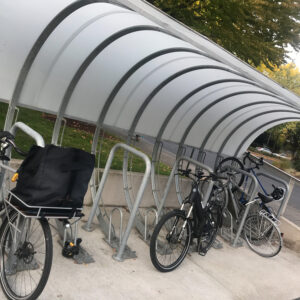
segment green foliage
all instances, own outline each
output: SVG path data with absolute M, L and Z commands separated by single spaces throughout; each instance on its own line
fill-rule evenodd
M 295 160 L 300 159 L 298 153 L 298 152 L 300 148 L 300 122 L 289 122 L 291 123 L 287 123 L 285 127 L 282 130 L 282 135 L 284 136 L 285 140 L 285 144 L 288 145 L 293 154 L 293 157 Z
M 278 0 L 213 0 L 204 0 L 200 1 L 190 0 L 148 0 L 148 1 L 178 20 L 211 39 L 243 60 L 257 67 L 262 62 L 269 66 L 269 63 L 276 65 L 280 65 L 286 62 L 288 54 L 285 48 L 289 43 L 296 50 L 300 50 L 300 2 L 293 0 L 280 1 Z
M 281 169 L 282 170 L 287 171 L 292 168 L 292 162 L 289 160 L 281 159 L 277 161 L 275 161 L 274 160 L 273 165 Z
M 50 120 L 42 117 L 42 112 L 34 111 L 24 108 L 20 108 L 20 111 L 18 120 L 23 122 L 31 127 L 42 135 L 46 143 L 50 144 L 54 125 Z M 75 147 L 90 152 L 93 136 L 94 135 L 86 131 L 71 127 L 66 126 L 63 141 L 63 146 L 68 147 Z M 124 141 L 114 135 L 106 134 L 106 137 L 103 139 L 102 148 L 100 159 L 100 167 L 104 169 L 111 148 L 117 143 Z M 16 143 L 22 150 L 28 151 L 34 142 L 34 141 L 22 132 L 18 130 L 16 137 Z M 144 172 L 145 166 L 143 159 L 135 156 L 130 157 L 128 169 L 134 172 Z M 112 164 L 112 169 L 121 170 L 123 165 L 123 150 L 118 150 Z M 0 102 L 0 128 L 3 128 L 8 105 Z M 160 174 L 169 176 L 171 168 L 160 162 Z M 24 159 L 21 156 L 14 152 L 12 153 L 14 158 Z
M 300 159 L 296 159 L 298 160 L 293 161 L 293 165 L 295 169 L 295 170 L 299 172 L 300 170 Z
M 282 124 L 272 128 L 262 134 L 254 141 L 252 145 L 255 146 L 268 145 L 273 152 L 279 152 L 283 148 L 287 150 L 292 150 L 293 156 L 297 156 L 297 153 L 300 149 L 300 122 L 290 122 L 288 123 Z M 278 82 L 283 86 L 287 88 L 300 95 L 300 72 L 296 65 L 292 63 L 282 65 L 278 67 L 273 65 L 270 69 L 263 62 L 257 69 L 272 79 Z
M 300 72 L 297 66 L 293 63 L 289 63 L 278 67 L 272 64 L 272 68 L 269 68 L 264 64 L 263 63 L 259 65 L 257 69 L 267 76 L 281 84 L 283 86 L 300 95 Z

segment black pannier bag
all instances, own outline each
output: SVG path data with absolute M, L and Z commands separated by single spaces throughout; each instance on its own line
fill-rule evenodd
M 19 197 L 24 202 L 31 206 L 69 207 L 76 208 L 82 207 L 83 201 L 94 166 L 95 162 L 95 156 L 82 150 L 74 148 L 65 148 L 52 145 L 47 145 L 45 148 L 33 145 L 27 156 L 17 171 L 19 174 L 16 186 L 11 192 Z

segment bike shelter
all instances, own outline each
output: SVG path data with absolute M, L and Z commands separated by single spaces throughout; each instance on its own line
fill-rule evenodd
M 268 78 L 206 38 L 165 15 L 144 1 L 128 0 L 95 1 L 87 0 L 47 0 L 41 3 L 31 0 L 16 6 L 8 0 L 4 0 L 0 5 L 0 19 L 6 24 L 0 28 L 3 45 L 0 52 L 0 100 L 9 104 L 5 125 L 6 130 L 10 130 L 18 117 L 18 107 L 25 107 L 57 115 L 52 136 L 52 144 L 62 145 L 67 118 L 84 121 L 96 126 L 90 152 L 100 157 L 104 129 L 122 130 L 126 135 L 126 145 L 120 144 L 113 148 L 100 182 L 99 166 L 96 167 L 91 184 L 93 207 L 86 229 L 91 230 L 91 221 L 95 214 L 110 244 L 116 238 L 112 229 L 112 214 L 119 211 L 122 225 L 122 212 L 118 207 L 108 216 L 98 204 L 116 147 L 125 149 L 123 161 L 123 187 L 126 203 L 131 213 L 124 236 L 117 239 L 119 250 L 115 257 L 118 261 L 123 259 L 129 234 L 134 223 L 143 237 L 147 239 L 148 214 L 153 213 L 157 222 L 178 163 L 193 164 L 197 168 L 208 169 L 208 154 L 213 153 L 213 165 L 217 165 L 222 158 L 229 156 L 240 157 L 256 137 L 269 128 L 282 123 L 300 120 L 299 97 Z M 176 154 L 171 159 L 172 171 L 166 186 L 162 188 L 158 166 L 168 141 L 177 145 Z M 141 156 L 146 163 L 146 171 L 137 195 L 133 195 L 130 177 L 131 155 Z M 144 154 L 132 147 L 135 135 L 153 138 L 152 161 Z M 147 210 L 144 216 L 138 210 L 148 178 L 150 178 L 153 197 L 153 208 Z M 180 176 L 175 176 L 175 185 L 179 203 L 182 201 Z M 250 200 L 256 190 L 255 179 L 250 176 L 254 183 Z M 283 211 L 287 195 L 278 213 Z M 232 243 L 236 245 L 240 230 Z M 14 18 L 6 18 L 7 14 Z

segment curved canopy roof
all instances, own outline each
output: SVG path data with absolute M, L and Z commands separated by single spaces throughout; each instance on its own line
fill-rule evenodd
M 202 36 L 191 31 L 142 1 L 124 0 L 120 6 L 117 1 L 67 0 L 35 0 L 19 1 L 17 6 L 14 1 L 2 0 L 0 4 L 0 99 L 9 102 L 11 106 L 23 106 L 96 124 L 100 126 L 111 126 L 127 130 L 131 134 L 138 133 L 155 137 L 159 140 L 167 140 L 229 155 L 242 153 L 258 135 L 267 129 L 281 123 L 300 119 L 299 98 L 256 71 Z

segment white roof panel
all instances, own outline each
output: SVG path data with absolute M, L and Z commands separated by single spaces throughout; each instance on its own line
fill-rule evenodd
M 10 102 L 11 111 L 6 122 L 6 128 L 11 122 L 14 108 L 19 105 L 57 114 L 59 121 L 64 115 L 102 126 L 112 126 L 128 130 L 130 134 L 138 133 L 168 140 L 230 155 L 245 148 L 240 143 L 247 137 L 243 143 L 248 145 L 264 128 L 281 121 L 285 123 L 287 118 L 297 119 L 295 111 L 300 111 L 299 97 L 258 72 L 206 38 L 171 19 L 143 1 L 129 0 L 116 1 L 109 3 L 94 1 L 47 0 L 41 1 L 34 0 L 18 1 L 18 6 L 14 1 L 2 0 L 0 4 L 0 99 Z M 254 115 L 258 115 L 243 126 L 243 119 Z M 283 110 L 281 119 L 277 122 L 281 112 L 267 113 L 272 109 Z M 239 128 L 233 133 L 233 128 Z

